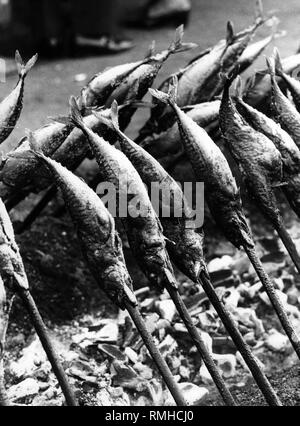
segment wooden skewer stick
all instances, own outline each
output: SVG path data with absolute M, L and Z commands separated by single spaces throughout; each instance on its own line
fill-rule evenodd
M 202 272 L 199 283 L 203 288 L 213 306 L 216 311 L 237 348 L 241 354 L 251 373 L 267 402 L 271 406 L 283 406 L 270 383 L 260 367 L 256 358 L 251 351 L 250 347 L 244 340 L 230 313 L 220 300 L 209 278 L 204 271 Z
M 8 324 L 9 313 L 9 309 L 6 298 L 6 293 L 3 282 L 0 276 L 0 406 L 4 407 L 5 406 L 9 406 L 11 405 L 6 392 L 4 379 L 4 375 L 3 356 L 5 342 L 6 332 Z
M 286 312 L 282 303 L 279 298 L 273 285 L 269 277 L 266 273 L 261 262 L 256 253 L 255 248 L 250 247 L 245 243 L 244 248 L 268 296 L 275 310 L 284 330 L 288 337 L 299 359 L 300 359 L 300 341 L 294 328 Z
M 141 335 L 144 342 L 159 371 L 172 395 L 175 401 L 178 406 L 187 406 L 187 403 L 182 394 L 169 368 L 156 345 L 147 329 L 139 311 L 137 307 L 128 302 L 125 302 L 126 308 L 130 315 L 137 329 Z
M 190 334 L 195 345 L 202 358 L 220 393 L 224 401 L 227 406 L 235 406 L 237 405 L 233 397 L 227 387 L 224 380 L 221 375 L 219 370 L 215 363 L 204 342 L 189 313 L 187 308 L 178 292 L 179 291 L 172 286 L 170 284 L 167 289 L 187 329 Z
M 49 337 L 47 329 L 39 312 L 34 300 L 31 295 L 29 291 L 22 288 L 18 288 L 17 291 L 25 306 L 41 342 L 44 349 L 51 364 L 53 370 L 61 387 L 67 402 L 68 406 L 76 406 L 78 405 L 74 394 L 71 388 L 66 375 L 56 351 Z
M 293 241 L 290 235 L 284 225 L 283 224 L 280 226 L 276 226 L 276 230 L 278 234 L 289 254 L 298 272 L 299 274 L 300 272 L 300 256 L 294 242 Z

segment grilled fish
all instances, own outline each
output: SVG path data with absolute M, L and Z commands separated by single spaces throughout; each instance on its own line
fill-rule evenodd
M 15 56 L 19 77 L 19 79 L 17 84 L 13 91 L 0 103 L 0 144 L 6 140 L 13 130 L 21 114 L 23 106 L 24 89 L 25 81 L 26 77 L 28 73 L 36 63 L 38 57 L 37 55 L 33 56 L 25 65 L 19 52 L 17 50 Z

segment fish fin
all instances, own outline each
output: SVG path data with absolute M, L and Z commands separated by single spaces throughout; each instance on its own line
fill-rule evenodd
M 17 50 L 15 54 L 15 59 L 17 67 L 17 70 L 20 78 L 25 78 L 28 73 L 33 67 L 37 61 L 38 57 L 38 54 L 35 55 L 25 64 L 21 56 L 19 51 Z
M 277 48 L 275 48 L 274 51 L 275 66 L 275 70 L 277 75 L 281 76 L 285 73 L 284 72 L 281 59 L 280 54 Z
M 227 26 L 226 42 L 227 46 L 231 45 L 234 41 L 235 40 L 234 27 L 232 21 L 228 21 Z
M 224 83 L 224 91 L 228 91 L 232 84 L 239 74 L 240 67 L 238 66 L 236 66 L 231 72 L 227 74 L 221 72 L 220 75 L 221 79 Z
M 239 75 L 236 80 L 235 87 L 235 97 L 238 99 L 242 99 L 243 93 L 243 82 L 241 77 Z
M 275 62 L 273 58 L 266 58 L 267 65 L 269 72 L 271 76 L 271 77 L 275 79 L 276 75 L 275 64 Z
M 151 43 L 145 56 L 145 59 L 149 59 L 154 56 L 155 52 L 156 45 L 156 41 L 154 39 Z
M 138 97 L 138 94 L 141 83 L 141 79 L 139 77 L 130 88 L 128 92 L 127 99 L 126 97 L 127 101 L 131 102 L 135 101 Z
M 177 76 L 174 75 L 172 78 L 172 83 L 170 84 L 168 94 L 160 91 L 156 89 L 149 89 L 150 94 L 156 99 L 157 99 L 163 103 L 168 104 L 169 104 L 174 107 L 176 104 L 177 92 L 178 84 L 178 80 Z
M 73 96 L 72 95 L 69 101 L 70 109 L 70 122 L 74 124 L 77 127 L 84 131 L 85 131 L 86 127 L 83 120 L 82 114 L 80 108 L 78 104 L 78 100 Z
M 245 94 L 246 93 L 254 87 L 255 87 L 256 79 L 256 78 L 255 74 L 250 77 L 249 78 L 246 82 L 244 89 Z
M 187 51 L 196 48 L 198 45 L 194 43 L 183 43 L 184 31 L 184 25 L 180 25 L 176 30 L 175 32 L 175 36 L 173 41 L 168 49 L 171 54 L 174 54 Z
M 38 145 L 37 140 L 34 134 L 30 129 L 26 129 L 25 132 L 27 138 L 29 143 L 31 153 L 35 155 L 35 156 L 44 160 L 46 159 L 45 155 L 44 155 L 40 146 Z
M 114 128 L 118 133 L 120 132 L 119 121 L 119 109 L 118 104 L 116 100 L 114 100 L 111 106 L 111 121 Z
M 71 120 L 70 116 L 61 116 L 51 117 L 51 116 L 47 118 L 52 121 L 53 122 L 54 122 L 66 125 L 70 125 L 71 121 Z
M 264 12 L 263 1 L 261 0 L 256 0 L 255 7 L 255 19 L 257 24 L 264 21 Z
M 102 116 L 100 112 L 101 111 L 93 111 L 92 113 L 98 120 L 106 126 L 112 129 L 113 127 L 111 119 Z

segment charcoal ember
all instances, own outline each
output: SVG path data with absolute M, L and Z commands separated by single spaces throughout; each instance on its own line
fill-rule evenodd
M 125 406 L 129 407 L 130 405 L 130 401 L 129 396 L 125 393 L 123 391 L 123 393 L 120 397 L 116 398 L 112 396 L 109 389 L 102 389 L 97 393 L 96 400 L 96 405 L 99 406 L 111 407 L 114 406 Z
M 186 382 L 187 383 L 179 383 L 179 387 L 183 394 L 185 399 L 186 399 L 188 405 L 193 406 L 197 406 L 205 404 L 205 402 L 209 393 L 208 389 Z M 166 406 L 175 406 L 175 402 L 169 393 L 164 404 Z
M 222 298 L 223 301 L 227 307 L 231 307 L 236 308 L 238 305 L 241 298 L 239 291 L 234 288 L 229 288 L 225 290 L 224 291 L 224 295 Z
M 200 369 L 199 372 L 200 381 L 205 385 L 211 385 L 213 382 L 213 380 L 206 366 L 203 364 Z
M 273 307 L 272 306 L 271 302 L 268 296 L 265 292 L 264 292 L 259 295 L 259 296 L 262 302 L 269 307 Z M 287 303 L 288 296 L 286 294 L 279 290 L 276 290 L 277 296 L 278 296 L 280 300 L 283 305 L 286 305 Z
M 269 333 L 265 340 L 265 344 L 268 349 L 275 352 L 279 352 L 283 353 L 290 349 L 290 345 L 288 337 L 277 331 L 278 330 L 272 329 Z
M 156 307 L 162 319 L 165 319 L 172 323 L 177 312 L 176 306 L 175 306 L 173 301 L 171 299 L 167 299 L 167 300 L 160 301 L 156 303 Z
M 222 355 L 218 354 L 213 354 L 213 358 L 217 364 L 224 378 L 228 379 L 229 378 L 235 377 L 237 364 L 236 356 L 232 354 L 226 354 Z
M 258 243 L 262 246 L 265 251 L 269 253 L 276 253 L 280 252 L 281 246 L 280 239 L 275 235 L 271 236 L 267 236 L 261 237 L 258 239 Z
M 32 378 L 28 378 L 17 384 L 10 387 L 8 391 L 8 398 L 13 402 L 18 402 L 22 403 L 23 402 L 27 402 L 37 395 L 38 395 L 40 388 L 38 381 Z
M 138 373 L 132 368 L 118 361 L 114 361 L 112 365 L 113 369 L 113 376 L 112 378 L 114 386 L 133 390 L 139 392 L 146 390 L 148 385 L 147 380 L 140 377 Z
M 159 349 L 163 356 L 169 354 L 170 356 L 173 352 L 177 350 L 178 346 L 177 342 L 176 341 L 172 336 L 168 335 L 159 345 Z
M 205 330 L 210 334 L 216 333 L 220 327 L 220 321 L 217 315 L 214 311 L 207 311 L 198 315 L 199 325 L 202 330 Z
M 208 267 L 208 271 L 210 274 L 217 271 L 228 270 L 230 270 L 232 266 L 233 260 L 232 262 L 232 257 L 226 255 L 221 258 L 216 258 L 209 262 L 207 266 Z
M 139 357 L 139 355 L 131 348 L 130 347 L 126 347 L 125 350 L 125 354 L 131 363 L 132 362 L 134 364 L 138 363 Z
M 117 360 L 122 362 L 126 362 L 127 360 L 127 355 L 122 352 L 121 352 L 117 346 L 106 344 L 101 344 L 97 346 L 100 351 L 104 354 L 108 356 L 110 359 Z
M 179 369 L 179 373 L 182 379 L 186 381 L 190 380 L 190 376 L 191 374 L 190 370 L 186 367 L 182 365 L 180 365 Z
M 27 347 L 22 350 L 21 354 L 22 354 L 21 358 L 17 361 L 11 363 L 10 368 L 10 373 L 18 379 L 29 377 L 33 375 L 43 364 L 47 362 L 47 357 L 39 340 L 35 335 L 33 340 Z
M 140 362 L 134 365 L 133 368 L 139 375 L 142 379 L 147 380 L 151 380 L 153 377 L 153 369 L 144 364 Z
M 97 345 L 101 343 L 116 344 L 118 340 L 119 328 L 115 322 L 111 322 L 103 326 L 101 326 L 99 330 L 91 331 L 87 328 L 81 333 L 76 335 L 72 337 L 73 342 L 77 345 L 82 349 L 85 349 L 91 346 Z
M 299 289 L 295 287 L 291 287 L 287 292 L 288 299 L 287 300 L 290 305 L 299 306 L 300 306 L 300 293 Z
M 236 347 L 234 343 L 230 337 L 228 336 L 214 336 L 213 339 L 213 352 L 216 353 L 236 353 Z

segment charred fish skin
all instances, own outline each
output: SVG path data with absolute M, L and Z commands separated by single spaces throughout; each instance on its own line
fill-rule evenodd
M 38 58 L 37 54 L 34 56 L 25 64 L 24 64 L 20 54 L 17 50 L 15 57 L 18 71 L 19 79 L 17 84 L 13 91 L 0 103 L 0 144 L 4 142 L 12 132 L 21 114 L 23 107 L 23 103 L 25 80 L 28 73 L 32 68 L 35 64 Z
M 117 100 L 119 104 L 125 103 L 132 98 L 132 88 L 135 87 L 135 93 L 134 100 L 141 100 L 147 93 L 149 87 L 151 87 L 163 65 L 168 59 L 172 55 L 187 51 L 196 47 L 197 45 L 193 43 L 183 43 L 184 31 L 184 26 L 182 25 L 176 29 L 174 39 L 171 43 L 168 49 L 154 55 L 154 48 L 152 45 L 148 59 L 131 73 L 128 76 L 111 94 L 105 103 L 106 107 L 110 107 L 113 101 Z M 137 108 L 129 105 L 120 112 L 120 125 L 122 129 L 126 128 L 130 122 L 132 116 L 136 112 Z
M 132 282 L 130 277 L 126 268 L 120 239 L 115 229 L 114 221 L 110 214 L 96 193 L 89 188 L 83 181 L 58 163 L 36 150 L 35 145 L 34 137 L 29 135 L 31 142 L 32 153 L 41 161 L 45 164 L 53 177 L 55 183 L 61 191 L 67 207 L 77 231 L 83 253 L 92 272 L 97 282 L 113 302 L 117 304 L 121 309 L 125 309 L 124 300 L 126 299 L 135 304 L 135 297 L 132 292 Z
M 300 165 L 300 151 L 290 136 L 276 123 L 273 120 L 244 102 L 238 94 L 235 98 L 235 104 L 239 112 L 246 121 L 256 130 L 262 133 L 272 141 L 281 154 L 283 162 L 283 180 L 285 184 L 282 189 L 286 196 L 290 205 L 297 215 L 300 217 Z
M 29 290 L 29 285 L 23 262 L 21 257 L 18 245 L 16 244 L 13 227 L 4 204 L 0 198 L 0 265 L 1 275 L 7 285 L 11 286 L 10 290 L 14 290 L 13 286 L 16 284 L 24 290 Z
M 0 195 L 3 199 L 6 202 L 19 191 L 23 193 L 37 192 L 46 188 L 49 184 L 49 174 L 45 173 L 45 169 L 38 160 L 29 154 L 30 149 L 30 145 L 27 137 L 24 137 L 20 142 L 17 148 L 10 152 L 2 161 L 0 168 Z M 34 137 L 39 148 L 45 155 L 50 157 L 62 164 L 71 170 L 75 170 L 81 163 L 84 159 L 89 151 L 85 138 L 80 130 L 75 129 L 73 125 L 68 123 L 68 117 L 55 117 L 53 122 L 42 127 L 34 132 Z M 100 133 L 106 130 L 102 123 L 92 114 L 83 118 L 87 123 L 96 133 Z M 105 116 L 105 111 L 102 112 Z
M 275 47 L 274 53 L 275 55 L 275 70 L 277 75 L 282 78 L 290 92 L 298 112 L 300 111 L 300 84 L 299 80 L 296 79 L 284 72 L 284 71 L 282 63 L 279 52 Z
M 264 214 L 268 216 L 277 227 L 281 225 L 282 220 L 281 215 L 278 209 L 272 187 L 280 185 L 282 178 L 283 167 L 281 155 L 271 140 L 263 134 L 256 131 L 245 122 L 238 112 L 229 94 L 229 89 L 233 79 L 228 79 L 225 86 L 220 112 L 220 126 L 223 137 L 233 157 L 238 165 L 244 181 L 250 195 L 257 200 L 260 207 Z
M 146 151 L 125 135 L 120 129 L 118 124 L 117 105 L 115 102 L 112 107 L 112 123 L 119 138 L 121 149 L 131 162 L 150 191 L 153 183 L 157 184 L 161 187 L 164 186 L 170 195 L 170 217 L 160 217 L 160 221 L 163 227 L 164 235 L 167 239 L 166 243 L 167 249 L 171 259 L 182 272 L 196 283 L 201 271 L 206 270 L 203 252 L 203 231 L 195 232 L 195 228 L 193 228 L 187 224 L 190 217 L 190 210 L 181 188 L 177 183 L 153 157 Z M 179 203 L 181 203 L 181 217 L 176 217 L 174 210 L 179 208 Z
M 169 154 L 177 154 L 182 148 L 180 133 L 176 122 L 165 131 L 159 133 L 155 133 L 145 138 L 140 144 L 143 148 L 151 154 L 154 158 L 158 159 Z M 182 108 L 186 113 L 189 116 L 200 126 L 205 128 L 213 123 L 218 121 L 219 116 L 220 100 L 204 103 L 193 106 Z
M 171 104 L 175 112 L 182 137 L 182 142 L 186 153 L 191 163 L 196 177 L 199 182 L 204 182 L 205 188 L 205 197 L 209 206 L 212 216 L 227 238 L 238 248 L 245 244 L 253 248 L 253 242 L 251 237 L 251 233 L 242 211 L 241 201 L 239 191 L 227 161 L 221 151 L 205 131 L 200 127 L 177 106 L 175 101 L 176 97 L 175 94 L 166 95 L 160 92 L 151 90 L 151 94 L 159 99 L 163 102 L 167 102 Z M 173 85 L 176 86 L 176 80 Z
M 295 107 L 291 102 L 282 92 L 276 80 L 275 69 L 275 61 L 267 59 L 267 62 L 271 79 L 272 90 L 271 93 L 271 110 L 274 118 L 282 127 L 292 138 L 298 147 L 300 147 L 300 114 Z
M 245 92 L 243 97 L 246 102 L 257 109 L 268 114 L 270 113 L 270 102 L 269 100 L 271 96 L 271 81 L 270 74 L 268 69 L 258 71 L 248 79 Z M 286 58 L 282 59 L 282 65 L 284 70 L 286 74 L 291 74 L 294 70 L 298 68 L 300 64 L 300 54 L 296 54 Z M 278 82 L 281 90 L 284 90 L 286 86 L 282 80 Z
M 144 63 L 144 59 L 133 63 L 125 64 L 110 68 L 94 76 L 83 90 L 82 89 L 81 95 L 85 105 L 88 107 L 93 107 L 100 106 L 104 105 L 107 99 L 116 88 L 137 68 Z
M 138 195 L 139 202 L 143 207 L 141 214 L 136 215 L 128 214 L 122 221 L 127 234 L 128 240 L 133 253 L 137 261 L 147 277 L 150 283 L 162 291 L 167 283 L 175 287 L 177 286 L 174 276 L 174 272 L 169 258 L 167 254 L 165 241 L 160 223 L 150 201 L 147 191 L 139 175 L 129 160 L 124 154 L 102 138 L 91 131 L 83 122 L 74 98 L 70 98 L 72 122 L 81 129 L 87 138 L 99 166 L 100 176 L 100 181 L 109 182 L 113 183 L 116 189 L 117 197 L 121 193 L 123 184 L 130 190 L 130 194 Z M 126 200 L 127 205 L 130 207 L 130 202 Z

